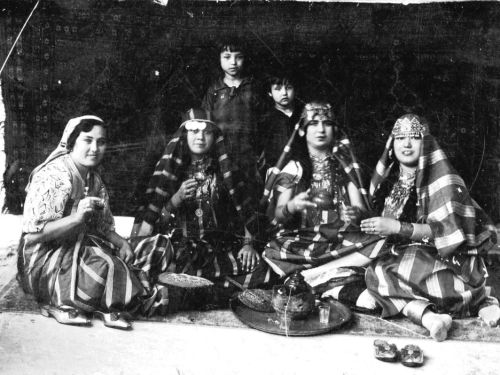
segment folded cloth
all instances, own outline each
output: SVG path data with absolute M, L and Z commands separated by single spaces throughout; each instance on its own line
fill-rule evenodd
M 315 291 L 323 289 L 326 290 L 338 285 L 342 285 L 354 281 L 353 279 L 358 278 L 364 279 L 365 268 L 361 267 L 332 267 L 330 262 L 326 264 L 300 272 L 304 277 L 305 282 L 309 284 Z M 328 288 L 329 282 L 331 286 Z M 351 277 L 351 279 L 347 278 Z
M 375 299 L 371 295 L 367 289 L 364 280 L 353 282 L 343 285 L 337 286 L 323 293 L 321 298 L 332 298 L 346 305 L 356 311 L 367 313 L 376 313 L 380 311 Z

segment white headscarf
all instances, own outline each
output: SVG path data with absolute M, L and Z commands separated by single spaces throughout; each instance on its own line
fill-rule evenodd
M 62 136 L 58 145 L 51 153 L 46 159 L 45 161 L 36 167 L 34 169 L 31 173 L 26 187 L 26 191 L 28 191 L 32 178 L 35 174 L 50 162 L 60 157 L 69 153 L 70 151 L 67 147 L 68 138 L 74 130 L 82 121 L 87 120 L 94 120 L 99 123 L 104 124 L 104 121 L 100 118 L 96 116 L 89 115 L 82 116 L 70 119 L 66 125 Z

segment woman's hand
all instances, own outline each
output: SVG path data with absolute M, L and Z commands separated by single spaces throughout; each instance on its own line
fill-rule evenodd
M 191 199 L 195 197 L 196 190 L 197 184 L 196 180 L 193 178 L 184 181 L 179 188 L 172 198 L 172 204 L 176 207 L 178 207 L 181 203 L 187 199 Z
M 134 254 L 131 248 L 129 243 L 124 238 L 119 249 L 118 254 L 119 258 L 121 258 L 126 264 L 130 264 L 134 259 Z
M 360 227 L 362 231 L 369 234 L 373 234 L 383 236 L 387 236 L 391 235 L 398 234 L 400 229 L 400 222 L 396 220 L 391 218 L 379 217 L 373 217 L 368 219 L 362 220 Z
M 249 244 L 245 244 L 241 249 L 238 254 L 238 258 L 241 262 L 243 270 L 248 272 L 254 269 L 258 265 L 260 261 L 260 257 L 256 250 Z
M 87 221 L 94 214 L 104 208 L 104 203 L 102 199 L 97 197 L 87 197 L 79 201 L 77 209 L 77 214 L 82 222 Z
M 288 203 L 288 208 L 291 213 L 299 212 L 304 210 L 308 208 L 314 208 L 318 206 L 310 200 L 310 190 L 306 191 L 298 194 L 294 196 L 294 198 Z

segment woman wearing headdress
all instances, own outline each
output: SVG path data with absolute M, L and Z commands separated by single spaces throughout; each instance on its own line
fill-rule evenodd
M 446 339 L 453 317 L 464 317 L 479 314 L 489 325 L 496 325 L 500 315 L 497 300 L 489 296 L 485 287 L 486 270 L 483 257 L 496 241 L 494 230 L 485 214 L 470 196 L 464 182 L 456 172 L 434 138 L 430 135 L 428 124 L 418 116 L 408 113 L 397 120 L 376 169 L 370 188 L 375 208 L 381 215 L 361 221 L 361 227 L 364 232 L 387 237 L 387 246 L 391 251 L 370 265 L 367 271 L 366 281 L 369 290 L 382 308 L 382 317 L 391 317 L 401 313 L 429 330 L 432 337 L 438 341 Z
M 277 230 L 273 240 L 266 246 L 263 257 L 280 277 L 284 277 L 297 270 L 307 270 L 302 272 L 309 284 L 326 282 L 333 276 L 336 269 L 349 266 L 364 266 L 377 256 L 383 243 L 379 237 L 362 233 L 358 228 L 359 221 L 367 212 L 367 202 L 361 182 L 361 174 L 349 141 L 336 122 L 330 105 L 323 102 L 311 102 L 306 105 L 300 120 L 279 162 L 267 179 L 264 196 L 269 198 L 268 214 L 272 217 Z M 317 277 L 323 280 L 310 280 Z
M 131 327 L 121 312 L 153 314 L 153 302 L 162 303 L 162 292 L 148 284 L 148 278 L 155 272 L 162 272 L 153 264 L 160 264 L 164 255 L 159 249 L 149 253 L 150 257 L 134 264 L 135 272 L 130 269 L 135 257 L 128 242 L 115 232 L 107 191 L 96 169 L 104 157 L 107 143 L 105 122 L 96 116 L 83 116 L 70 120 L 66 126 L 59 145 L 46 160 L 32 172 L 28 186 L 23 219 L 23 233 L 19 249 L 19 277 L 26 292 L 33 294 L 41 306 L 42 315 L 54 317 L 58 322 L 65 324 L 86 325 L 90 324 L 87 313 L 96 313 L 108 327 L 127 329 Z
M 157 246 L 166 247 L 169 254 L 167 268 L 169 272 L 200 276 L 210 280 L 220 287 L 229 287 L 232 280 L 248 288 L 269 283 L 272 274 L 266 264 L 260 261 L 260 256 L 253 246 L 253 238 L 245 226 L 245 217 L 249 217 L 247 200 L 244 193 L 233 182 L 230 160 L 225 151 L 224 138 L 220 130 L 211 119 L 210 112 L 203 109 L 190 109 L 184 115 L 182 123 L 167 146 L 163 155 L 157 164 L 146 193 L 146 206 L 141 210 L 142 214 L 136 218 L 136 226 L 135 235 L 146 236 L 157 233 Z

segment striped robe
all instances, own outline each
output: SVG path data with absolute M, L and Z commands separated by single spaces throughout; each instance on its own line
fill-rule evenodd
M 167 297 L 164 288 L 154 286 L 150 283 L 157 275 L 165 270 L 164 265 L 165 250 L 160 248 L 152 248 L 149 254 L 138 257 L 132 268 L 117 256 L 117 250 L 112 243 L 106 240 L 106 232 L 114 230 L 114 221 L 109 208 L 108 194 L 99 175 L 91 171 L 88 180 L 84 182 L 69 155 L 63 155 L 51 161 L 35 173 L 30 184 L 24 209 L 23 226 L 23 235 L 19 249 L 19 271 L 24 289 L 34 295 L 39 304 L 50 304 L 56 306 L 70 306 L 82 311 L 90 312 L 98 310 L 103 312 L 122 311 L 136 312 L 147 315 L 162 313 L 162 307 L 166 305 Z M 76 212 L 79 203 L 86 195 L 99 197 L 105 200 L 105 208 L 93 217 L 84 232 L 76 233 L 70 237 L 36 244 L 26 244 L 26 234 L 40 232 L 48 222 L 57 220 Z
M 461 317 L 475 315 L 480 307 L 486 304 L 499 303 L 493 298 L 488 296 L 485 284 L 487 273 L 483 257 L 495 244 L 496 240 L 494 229 L 487 216 L 470 196 L 464 182 L 451 165 L 445 154 L 431 134 L 424 135 L 416 174 L 417 216 L 413 222 L 429 224 L 433 233 L 434 241 L 413 243 L 406 241 L 393 244 L 390 253 L 370 265 L 366 275 L 366 282 L 369 290 L 383 308 L 382 317 L 396 316 L 411 300 L 420 299 L 434 305 L 438 311 Z M 377 165 L 370 188 L 370 193 L 374 196 L 393 166 L 389 157 L 393 141 L 392 135 L 386 144 L 386 148 Z
M 270 283 L 272 279 L 272 273 L 264 261 L 260 263 L 251 273 L 243 269 L 237 255 L 243 245 L 244 230 L 247 219 L 252 217 L 251 200 L 240 179 L 233 179 L 231 159 L 226 152 L 225 140 L 220 129 L 214 127 L 215 141 L 209 152 L 205 155 L 208 159 L 203 171 L 207 178 L 197 187 L 196 200 L 186 201 L 171 213 L 168 203 L 185 179 L 195 178 L 195 163 L 188 163 L 189 158 L 185 156 L 188 151 L 185 127 L 181 125 L 167 146 L 162 157 L 158 162 L 146 192 L 144 207 L 140 208 L 136 219 L 135 229 L 139 227 L 143 220 L 155 227 L 152 241 L 141 243 L 135 248 L 136 252 L 151 251 L 150 247 L 155 243 L 168 249 L 166 257 L 169 260 L 167 266 L 169 272 L 182 273 L 203 277 L 213 281 L 215 285 L 224 288 L 233 288 L 224 276 L 229 276 L 246 287 L 252 288 Z M 134 230 L 133 235 L 138 232 Z
M 227 292 L 234 290 L 234 286 L 226 279 L 226 275 L 246 288 L 255 288 L 267 285 L 274 281 L 273 274 L 265 262 L 261 261 L 257 267 L 251 271 L 244 270 L 238 257 L 238 253 L 242 246 L 242 241 L 235 236 L 224 235 L 219 237 L 214 231 L 214 237 L 209 236 L 201 238 L 189 237 L 184 237 L 177 231 L 172 235 L 159 234 L 145 238 L 138 237 L 132 240 L 136 243 L 135 252 L 150 254 L 152 249 L 159 248 L 165 249 L 165 266 L 167 272 L 180 273 L 202 277 L 212 281 L 218 287 Z
M 237 256 L 243 245 L 244 234 L 240 221 L 236 220 L 237 211 L 221 177 L 214 173 L 197 187 L 196 199 L 184 201 L 178 209 L 165 215 L 166 225 L 160 228 L 161 233 L 151 237 L 151 241 L 141 242 L 135 246 L 135 253 L 149 253 L 153 247 L 166 248 L 167 272 L 181 273 L 203 277 L 212 281 L 218 286 L 224 288 L 234 288 L 224 277 L 229 276 L 247 288 L 253 288 L 269 284 L 272 280 L 272 273 L 265 262 L 260 262 L 259 266 L 251 272 L 244 270 Z M 186 178 L 191 178 L 194 172 L 189 165 L 186 169 Z
M 264 251 L 263 256 L 266 261 L 279 276 L 283 277 L 292 273 L 297 270 L 302 270 L 318 266 L 352 253 L 358 252 L 372 259 L 379 256 L 385 240 L 377 236 L 362 233 L 357 226 L 350 224 L 346 225 L 339 217 L 337 210 L 322 210 L 318 217 L 310 215 L 310 211 L 301 215 L 295 222 L 285 226 L 279 226 L 274 239 L 268 243 Z M 290 161 L 275 179 L 270 206 L 272 211 L 280 193 L 285 190 L 291 188 L 295 189 L 294 195 L 308 189 L 300 183 L 302 175 L 302 166 L 297 161 Z M 349 204 L 349 199 L 344 185 L 339 189 L 344 195 L 341 199 Z M 350 179 L 343 169 L 339 169 L 339 173 L 344 175 L 343 179 L 346 186 Z

